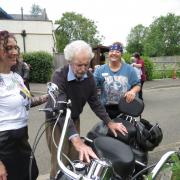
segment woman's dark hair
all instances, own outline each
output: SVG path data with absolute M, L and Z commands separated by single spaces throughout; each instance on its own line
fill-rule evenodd
M 9 33 L 10 32 L 3 30 L 2 32 L 0 29 L 0 40 L 4 40 L 4 37 L 8 35 Z
M 11 71 L 16 72 L 17 69 L 20 63 L 19 59 L 20 55 L 20 49 L 18 45 L 18 56 L 16 60 L 16 64 L 11 67 Z
M 138 59 L 140 59 L 140 54 L 137 52 L 135 52 L 133 56 Z
M 122 47 L 123 47 L 123 44 L 120 42 L 117 41 L 115 42 L 111 45 L 116 45 L 116 44 Z
M 9 31 L 3 30 L 5 31 L 0 31 L 0 46 L 1 44 L 3 48 L 7 51 L 7 47 L 8 39 L 11 38 L 13 38 L 17 43 L 17 41 L 14 35 L 13 34 L 8 32 Z
M 5 31 L 0 31 L 0 45 L 2 45 L 2 46 L 5 50 L 6 51 L 7 51 L 7 47 L 8 39 L 11 38 L 13 38 L 17 43 L 16 39 L 13 34 L 9 33 L 8 31 L 4 30 Z M 17 57 L 17 61 L 16 65 L 12 66 L 11 69 L 13 71 L 13 73 L 18 66 L 19 64 L 19 61 Z M 18 53 L 20 56 L 20 49 L 18 46 Z

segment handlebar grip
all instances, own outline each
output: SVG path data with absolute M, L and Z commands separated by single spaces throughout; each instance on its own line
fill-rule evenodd
M 44 109 L 39 109 L 39 111 L 49 112 L 53 112 L 53 109 L 51 108 L 42 108 Z

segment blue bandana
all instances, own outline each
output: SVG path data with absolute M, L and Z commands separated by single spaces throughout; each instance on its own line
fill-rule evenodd
M 122 54 L 123 50 L 123 47 L 122 46 L 118 44 L 113 44 L 115 45 L 110 46 L 109 50 L 112 51 L 116 50 L 117 51 L 121 52 Z

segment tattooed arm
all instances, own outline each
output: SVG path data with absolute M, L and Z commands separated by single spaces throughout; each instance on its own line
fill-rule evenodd
M 34 107 L 42 104 L 46 102 L 47 102 L 48 98 L 48 94 L 44 94 L 46 95 L 36 96 L 38 97 L 32 97 L 31 100 L 31 107 Z

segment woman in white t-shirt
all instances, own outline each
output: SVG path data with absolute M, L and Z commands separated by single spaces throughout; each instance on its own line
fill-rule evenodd
M 30 93 L 24 84 L 22 77 L 16 73 L 11 71 L 11 68 L 16 65 L 16 60 L 18 57 L 18 48 L 16 40 L 13 35 L 6 31 L 0 31 L 0 179 L 5 180 L 29 180 L 29 159 L 30 161 L 31 148 L 28 141 L 28 130 L 27 125 L 28 115 L 28 111 L 32 103 L 33 104 L 41 104 L 47 100 L 47 95 L 42 96 L 39 98 L 32 99 Z M 33 159 L 32 168 L 32 180 L 36 179 L 38 175 L 38 168 L 35 159 Z

